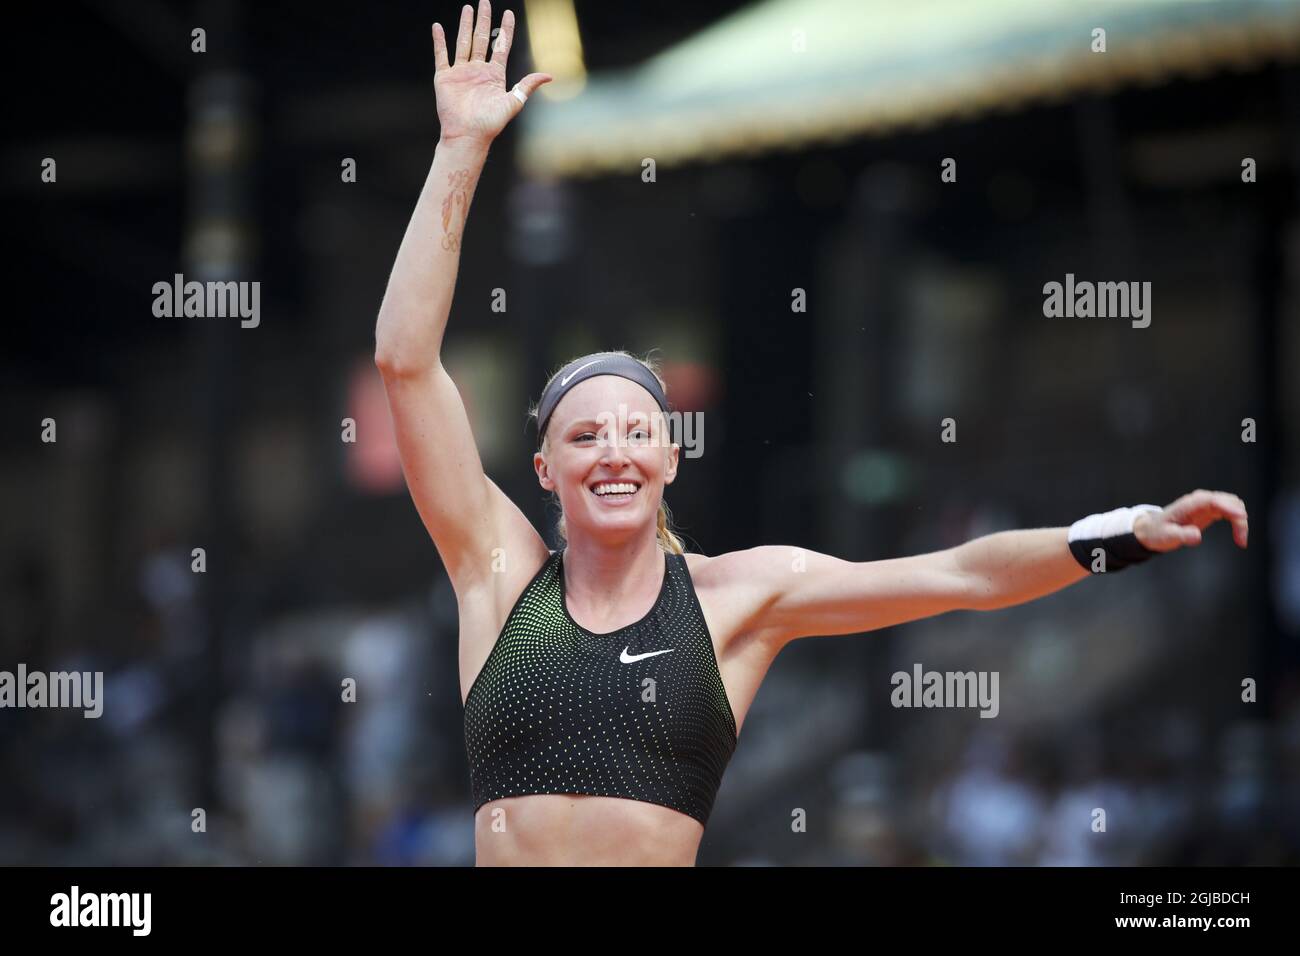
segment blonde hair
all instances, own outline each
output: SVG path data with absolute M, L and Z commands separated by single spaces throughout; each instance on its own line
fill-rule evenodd
M 661 498 L 658 510 L 656 525 L 656 539 L 661 549 L 674 554 L 685 554 L 685 545 L 672 528 L 671 513 L 666 502 Z M 622 350 L 611 350 L 608 354 L 618 354 L 632 359 L 642 364 L 655 376 L 666 395 L 667 387 L 662 377 L 657 363 L 648 354 L 645 359 Z M 562 542 L 568 540 L 562 507 L 556 529 Z M 538 405 L 534 402 L 529 409 L 528 415 L 536 425 L 538 416 Z M 546 384 L 547 388 L 568 363 L 563 363 L 550 377 Z M 548 439 L 544 434 L 540 445 L 545 454 Z M 559 506 L 558 495 L 552 492 L 553 501 Z

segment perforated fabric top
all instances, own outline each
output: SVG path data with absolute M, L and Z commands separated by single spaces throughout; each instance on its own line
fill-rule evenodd
M 734 716 L 719 672 L 715 651 L 683 555 L 667 554 L 664 582 L 654 607 L 638 622 L 607 634 L 590 633 L 572 620 L 564 600 L 563 552 L 554 552 L 521 594 L 465 701 L 465 735 L 475 811 L 490 800 L 530 794 L 571 793 L 627 798 L 668 806 L 706 824 L 737 739 Z

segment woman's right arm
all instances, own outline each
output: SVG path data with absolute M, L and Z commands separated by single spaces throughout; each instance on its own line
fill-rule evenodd
M 434 25 L 435 83 L 441 131 L 433 162 L 400 247 L 377 319 L 375 360 L 385 384 L 405 476 L 414 503 L 441 556 L 459 596 L 491 578 L 494 549 L 502 547 L 507 566 L 530 565 L 547 554 L 545 543 L 520 511 L 485 475 L 461 396 L 441 363 L 441 347 L 450 311 L 467 215 L 491 142 L 523 105 L 505 89 L 505 62 L 513 34 L 513 15 L 507 10 L 491 62 L 487 61 L 490 20 L 489 0 L 483 0 L 471 35 L 472 8 L 463 7 L 454 63 L 449 61 L 441 26 Z M 550 77 L 532 73 L 518 84 L 527 96 Z

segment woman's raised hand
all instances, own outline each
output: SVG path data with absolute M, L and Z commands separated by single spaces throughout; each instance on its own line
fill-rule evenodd
M 438 22 L 432 25 L 436 63 L 435 87 L 442 141 L 461 139 L 490 143 L 523 108 L 523 100 L 506 88 L 506 65 L 513 38 L 515 23 L 513 11 L 505 10 L 496 43 L 490 43 L 491 9 L 489 0 L 480 0 L 477 19 L 468 3 L 462 8 L 454 57 L 450 60 L 444 30 Z M 554 79 L 548 73 L 530 73 L 515 85 L 525 99 L 542 85 Z

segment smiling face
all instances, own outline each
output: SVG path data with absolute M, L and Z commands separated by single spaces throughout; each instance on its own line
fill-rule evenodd
M 648 531 L 653 536 L 664 488 L 676 478 L 679 448 L 668 441 L 669 434 L 665 418 L 651 394 L 641 385 L 619 376 L 597 375 L 574 386 L 556 406 L 549 420 L 544 447 L 533 459 L 541 487 L 557 494 L 563 511 L 567 538 L 588 534 L 613 544 Z

